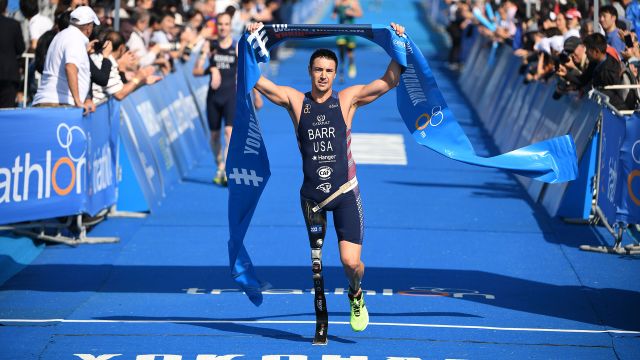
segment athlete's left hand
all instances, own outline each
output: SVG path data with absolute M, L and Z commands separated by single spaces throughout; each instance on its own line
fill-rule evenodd
M 390 25 L 395 31 L 398 36 L 403 36 L 405 29 L 402 25 L 391 22 Z

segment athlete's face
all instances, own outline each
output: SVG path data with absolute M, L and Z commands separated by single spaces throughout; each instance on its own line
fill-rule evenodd
M 309 68 L 310 75 L 312 82 L 312 86 L 318 90 L 322 92 L 328 91 L 332 88 L 332 84 L 335 78 L 336 74 L 336 63 L 331 59 L 323 57 L 319 57 L 314 60 L 310 69 Z
M 218 17 L 217 24 L 218 35 L 222 38 L 226 38 L 230 34 L 231 26 L 231 17 L 227 14 L 225 14 Z

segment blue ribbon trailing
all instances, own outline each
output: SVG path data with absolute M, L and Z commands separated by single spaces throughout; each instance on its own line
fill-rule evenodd
M 234 279 L 256 306 L 262 303 L 262 290 L 271 286 L 259 280 L 243 242 L 256 206 L 270 175 L 269 162 L 259 123 L 251 100 L 251 91 L 260 76 L 259 62 L 267 63 L 269 59 L 269 50 L 284 40 L 344 35 L 352 35 L 364 37 L 384 48 L 390 57 L 404 67 L 397 93 L 397 106 L 403 121 L 418 143 L 454 160 L 476 165 L 503 169 L 548 183 L 566 182 L 575 179 L 577 172 L 577 163 L 574 143 L 569 135 L 554 138 L 518 149 L 495 157 L 487 158 L 476 155 L 470 142 L 446 103 L 427 62 L 416 44 L 407 36 L 400 37 L 389 26 L 375 25 L 298 25 L 276 24 L 265 26 L 252 34 L 244 34 L 239 43 L 239 48 L 236 107 L 236 117 L 228 155 L 226 170 L 229 181 L 229 217 L 230 239 L 228 243 L 230 266 Z

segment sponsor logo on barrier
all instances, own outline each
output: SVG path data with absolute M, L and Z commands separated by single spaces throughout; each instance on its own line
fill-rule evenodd
M 178 125 L 178 132 L 181 136 L 183 134 L 188 130 L 195 130 L 194 119 L 198 117 L 197 108 L 196 109 L 191 96 L 187 97 L 180 91 L 178 94 L 178 98 L 171 103 L 168 108 L 175 114 L 175 119 Z
M 91 185 L 92 183 L 91 192 L 94 194 L 104 190 L 113 185 L 114 181 L 112 162 L 112 154 L 110 145 L 106 143 L 96 151 L 96 155 L 92 156 L 91 162 L 92 166 L 91 170 Z
M 317 169 L 317 173 L 321 181 L 322 180 L 326 180 L 330 179 L 331 176 L 333 171 L 329 166 L 323 166 Z
M 419 116 L 416 120 L 415 125 L 416 130 L 420 131 L 420 136 L 425 139 L 426 133 L 425 129 L 429 126 L 436 127 L 442 123 L 444 119 L 444 115 L 441 110 L 441 106 L 434 106 L 432 109 L 431 114 L 424 113 Z
M 331 184 L 327 182 L 328 183 L 323 183 L 319 185 L 318 185 L 316 189 L 323 191 L 325 193 L 329 193 L 331 189 L 332 185 Z
M 222 355 L 204 354 L 196 354 L 195 357 L 189 357 L 178 354 L 165 354 L 155 353 L 153 354 L 144 354 L 136 355 L 135 360 L 185 360 L 189 359 L 198 360 L 232 360 L 238 358 L 255 358 L 255 355 L 233 354 Z M 281 355 L 275 354 L 261 355 L 261 360 L 307 360 L 311 359 L 326 360 L 368 360 L 369 356 L 363 355 L 352 356 L 350 355 L 325 355 L 311 356 L 300 354 L 285 354 Z M 111 360 L 124 355 L 122 354 L 102 354 L 98 355 L 77 353 L 73 355 L 82 360 Z M 384 356 L 382 357 L 376 357 L 373 359 L 396 360 L 422 360 L 422 358 L 413 356 Z
M 52 196 L 51 191 L 60 196 L 65 196 L 71 193 L 74 188 L 77 194 L 81 194 L 83 181 L 82 177 L 83 169 L 86 165 L 85 153 L 86 145 L 73 146 L 87 139 L 86 134 L 79 126 L 70 126 L 65 123 L 60 123 L 57 128 L 57 141 L 59 146 L 66 151 L 67 155 L 61 157 L 56 160 L 52 159 L 52 150 L 45 150 L 44 164 L 32 163 L 33 156 L 31 152 L 16 156 L 13 163 L 13 167 L 9 168 L 0 167 L 0 204 L 25 201 L 29 200 L 30 194 L 30 186 L 34 177 L 36 178 L 37 189 L 36 200 L 47 199 Z M 60 178 L 68 173 L 68 179 L 66 183 L 62 183 Z M 96 183 L 101 182 L 101 179 L 91 179 Z M 96 159 L 99 165 L 103 163 L 100 159 Z M 110 156 L 110 151 L 106 155 Z
M 162 130 L 154 117 L 155 111 L 150 101 L 145 101 L 135 106 L 136 110 L 140 115 L 143 121 L 143 123 L 149 137 L 153 137 Z
M 627 187 L 629 196 L 633 202 L 636 206 L 640 206 L 640 199 L 636 195 L 633 190 L 632 184 L 634 179 L 640 176 L 640 170 L 634 170 L 629 173 L 627 180 Z M 638 153 L 640 152 L 640 140 L 636 140 L 633 145 L 631 151 L 632 159 L 636 165 L 640 165 L 640 157 Z M 617 171 L 616 176 L 617 178 Z M 611 180 L 611 173 L 610 178 Z
M 402 289 L 398 290 L 389 288 L 384 288 L 381 290 L 362 289 L 367 296 L 375 296 L 379 295 L 386 296 L 403 296 L 426 297 L 448 297 L 462 299 L 472 299 L 495 300 L 495 295 L 481 292 L 477 290 L 439 287 L 424 286 L 413 286 L 406 289 Z M 188 295 L 220 295 L 230 293 L 244 293 L 239 289 L 214 289 L 192 288 L 181 289 Z M 312 289 L 270 289 L 262 291 L 262 294 L 269 295 L 293 295 L 314 294 L 316 290 Z M 325 289 L 325 294 L 342 295 L 346 294 L 345 288 L 336 288 L 333 290 Z

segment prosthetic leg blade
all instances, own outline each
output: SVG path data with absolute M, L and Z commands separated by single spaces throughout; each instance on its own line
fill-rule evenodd
M 316 318 L 316 327 L 313 341 L 313 345 L 327 345 L 328 341 L 328 314 L 326 304 L 326 300 L 324 291 L 323 277 L 320 274 L 319 278 L 314 278 L 314 284 L 315 294 L 314 299 Z
M 313 345 L 327 345 L 328 341 L 328 314 L 322 272 L 322 247 L 326 230 L 326 213 L 323 209 L 315 213 L 312 209 L 318 204 L 316 202 L 303 198 L 301 201 L 302 209 L 307 227 L 311 252 L 312 267 L 314 288 L 314 306 L 316 317 L 316 327 L 313 341 Z

